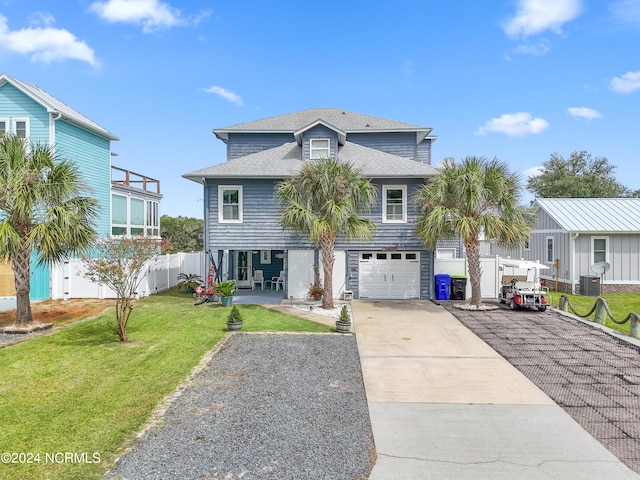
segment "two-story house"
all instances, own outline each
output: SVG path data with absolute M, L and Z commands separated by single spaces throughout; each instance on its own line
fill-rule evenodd
M 371 241 L 347 241 L 339 237 L 336 243 L 333 291 L 337 298 L 345 291 L 352 291 L 354 298 L 405 299 L 427 299 L 431 297 L 433 272 L 433 252 L 425 250 L 413 227 L 418 214 L 413 201 L 414 192 L 436 171 L 431 165 L 431 147 L 435 137 L 431 135 L 431 128 L 330 108 L 314 108 L 214 130 L 215 136 L 227 145 L 227 157 L 225 162 L 188 173 L 183 176 L 203 185 L 205 216 L 205 248 L 217 262 L 223 278 L 235 279 L 239 287 L 250 286 L 255 270 L 261 270 L 266 280 L 283 275 L 284 297 L 304 298 L 313 280 L 313 265 L 318 262 L 318 251 L 303 235 L 283 230 L 280 225 L 281 211 L 274 198 L 274 187 L 278 181 L 297 174 L 306 162 L 325 157 L 332 157 L 351 164 L 378 187 L 377 203 L 371 211 L 361 214 L 374 220 L 378 227 Z
M 0 132 L 10 132 L 30 142 L 54 146 L 56 156 L 76 161 L 84 182 L 91 188 L 91 194 L 99 203 L 99 216 L 94 227 L 101 237 L 126 234 L 141 234 L 159 237 L 159 221 L 158 208 L 161 197 L 158 181 L 135 173 L 112 166 L 111 142 L 118 140 L 116 136 L 34 84 L 21 81 L 3 72 L 0 76 Z M 45 266 L 39 267 L 32 261 L 31 299 L 50 299 L 50 269 Z M 9 265 L 0 265 L 0 296 L 14 295 L 13 275 Z

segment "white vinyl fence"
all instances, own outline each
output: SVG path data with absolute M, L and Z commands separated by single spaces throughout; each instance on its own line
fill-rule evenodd
M 480 257 L 481 273 L 481 288 L 482 298 L 493 299 L 498 298 L 500 291 L 501 277 L 499 269 L 500 263 L 500 257 Z M 434 264 L 434 274 L 448 274 L 452 276 L 463 276 L 468 278 L 468 268 L 466 258 L 447 258 L 443 259 L 435 259 Z M 471 296 L 471 286 L 469 281 L 467 281 L 465 298 L 469 299 Z
M 206 258 L 204 252 L 192 252 L 190 253 L 179 253 L 168 255 L 160 255 L 149 261 L 147 267 L 143 272 L 137 295 L 139 297 L 144 297 L 167 289 L 174 286 L 178 283 L 177 277 L 179 273 L 197 274 L 206 282 Z M 79 259 L 71 259 L 63 264 L 51 267 L 51 299 L 88 298 L 116 298 L 116 294 L 110 288 L 93 283 L 84 277 L 85 268 L 83 262 Z

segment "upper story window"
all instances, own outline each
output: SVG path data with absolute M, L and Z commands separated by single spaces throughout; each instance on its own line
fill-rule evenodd
M 592 253 L 593 257 L 592 260 L 592 264 L 600 262 L 606 262 L 608 255 L 608 237 L 592 237 Z
M 218 200 L 219 222 L 222 223 L 242 223 L 242 218 L 243 214 L 242 209 L 242 186 L 228 186 L 220 185 L 218 192 Z
M 407 223 L 407 190 L 406 186 L 399 186 L 385 185 L 383 188 L 383 223 Z
M 326 158 L 330 157 L 330 139 L 310 139 L 310 159 Z
M 18 138 L 25 139 L 29 138 L 29 123 L 28 119 L 21 119 L 17 118 L 13 120 L 13 132 Z
M 152 201 L 146 201 L 140 198 L 131 197 L 124 195 L 112 194 L 111 207 L 111 233 L 113 236 L 122 235 L 135 235 L 153 237 L 159 237 L 158 202 Z

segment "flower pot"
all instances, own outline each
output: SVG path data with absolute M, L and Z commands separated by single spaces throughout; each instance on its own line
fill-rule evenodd
M 345 323 L 337 321 L 336 322 L 336 328 L 337 332 L 344 333 L 346 333 L 350 331 L 351 323 Z
M 233 297 L 234 296 L 222 296 L 220 297 L 222 306 L 223 306 L 227 307 L 232 305 Z
M 227 326 L 229 331 L 236 331 L 241 330 L 243 322 L 227 322 Z

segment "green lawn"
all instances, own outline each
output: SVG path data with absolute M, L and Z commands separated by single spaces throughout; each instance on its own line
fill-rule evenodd
M 601 296 L 607 301 L 609 309 L 612 314 L 618 321 L 622 321 L 629 313 L 634 312 L 640 314 L 640 294 L 605 294 Z M 566 295 L 571 304 L 578 314 L 583 315 L 590 311 L 596 302 L 597 297 L 593 297 L 565 294 L 560 292 L 552 291 L 551 293 L 554 307 L 558 307 L 560 295 Z M 622 325 L 618 325 L 607 317 L 606 326 L 629 335 L 629 321 Z M 594 320 L 594 313 L 585 319 Z
M 16 463 L 8 463 L 5 455 L 0 463 L 0 479 L 81 479 L 100 478 L 121 452 L 123 446 L 148 420 L 152 410 L 186 378 L 203 357 L 226 334 L 226 319 L 231 309 L 208 304 L 195 307 L 191 297 L 173 289 L 135 302 L 128 329 L 129 342 L 121 345 L 105 325 L 114 315 L 114 308 L 97 318 L 71 325 L 56 333 L 32 339 L 0 350 L 0 452 L 14 452 L 22 455 L 15 458 Z M 331 327 L 255 306 L 240 305 L 245 331 L 284 331 L 331 332 Z

